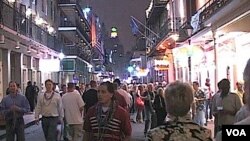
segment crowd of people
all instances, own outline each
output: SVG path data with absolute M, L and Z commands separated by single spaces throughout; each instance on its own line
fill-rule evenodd
M 245 68 L 243 76 L 245 82 L 237 82 L 237 87 L 236 91 L 232 91 L 229 79 L 223 79 L 217 83 L 218 91 L 214 92 L 210 86 L 210 80 L 206 79 L 205 87 L 201 87 L 198 81 L 195 81 L 191 84 L 179 81 L 172 82 L 166 85 L 160 83 L 156 85 L 152 83 L 144 84 L 126 84 L 117 79 L 112 82 L 104 82 L 98 83 L 93 80 L 89 82 L 89 87 L 82 83 L 78 86 L 72 82 L 66 85 L 62 85 L 60 90 L 57 90 L 55 83 L 49 79 L 45 81 L 45 91 L 39 93 L 39 90 L 35 83 L 29 82 L 24 95 L 21 95 L 16 83 L 12 80 L 9 84 L 8 93 L 1 102 L 1 113 L 5 114 L 6 125 L 7 141 L 14 141 L 15 136 L 20 141 L 25 141 L 23 114 L 34 111 L 37 124 L 41 123 L 46 141 L 53 141 L 62 140 L 79 141 L 85 140 L 88 141 L 127 141 L 131 140 L 132 127 L 130 123 L 139 124 L 144 124 L 144 130 L 145 140 L 150 141 L 164 141 L 168 140 L 177 141 L 195 140 L 212 141 L 215 136 L 217 141 L 221 141 L 221 130 L 223 125 L 234 124 L 249 124 L 250 114 L 250 97 L 248 96 L 250 91 L 250 59 Z M 207 127 L 208 122 L 214 122 L 214 135 Z

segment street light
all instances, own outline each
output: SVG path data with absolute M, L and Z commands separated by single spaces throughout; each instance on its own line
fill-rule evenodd
M 186 26 L 186 28 L 185 28 L 187 32 L 189 40 L 188 38 L 188 42 L 189 48 L 191 48 L 191 38 L 193 30 L 193 28 L 190 23 L 190 21 Z M 191 84 L 192 80 L 192 71 L 191 73 L 192 69 L 191 71 L 192 65 L 191 59 L 192 53 L 189 51 L 188 52 L 188 62 L 189 76 L 189 81 Z M 192 49 L 188 49 L 190 50 Z
M 62 60 L 64 59 L 65 55 L 61 52 L 59 55 L 59 59 Z
M 63 52 L 60 52 L 59 56 L 60 62 L 60 70 L 61 74 L 60 72 L 61 80 L 61 84 L 63 84 L 64 78 L 64 74 L 63 61 L 61 60 L 63 60 L 65 56 Z

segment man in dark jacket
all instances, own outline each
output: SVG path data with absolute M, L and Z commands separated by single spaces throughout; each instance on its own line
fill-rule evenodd
M 30 106 L 30 111 L 33 112 L 35 107 L 35 93 L 34 89 L 32 85 L 32 82 L 30 81 L 28 81 L 27 86 L 25 91 L 25 95 L 29 102 Z

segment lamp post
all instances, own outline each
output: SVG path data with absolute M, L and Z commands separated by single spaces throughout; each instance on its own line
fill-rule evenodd
M 189 81 L 191 84 L 192 80 L 192 68 L 191 70 L 192 66 L 192 60 L 191 55 L 192 57 L 192 53 L 191 50 L 192 52 L 191 45 L 191 39 L 193 28 L 189 22 L 186 27 L 186 29 L 188 36 L 189 40 L 188 38 L 188 46 L 189 44 L 188 48 L 189 47 L 188 51 L 189 49 L 188 54 L 188 63 L 189 77 Z
M 59 55 L 60 63 L 60 75 L 61 79 L 59 80 L 61 80 L 61 84 L 63 84 L 64 79 L 64 75 L 63 64 L 62 62 L 65 56 L 62 51 Z

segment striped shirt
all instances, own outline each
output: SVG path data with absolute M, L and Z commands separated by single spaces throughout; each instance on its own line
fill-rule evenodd
M 131 126 L 128 113 L 126 110 L 119 106 L 117 106 L 115 107 L 115 111 L 113 117 L 107 124 L 103 124 L 103 125 L 99 122 L 98 123 L 97 110 L 97 106 L 93 106 L 95 107 L 90 108 L 85 118 L 84 127 L 85 131 L 89 133 L 92 133 L 93 139 L 90 140 L 92 141 L 96 141 L 100 140 L 101 137 L 102 139 L 102 141 L 121 141 L 124 136 L 131 136 L 132 129 Z M 99 121 L 104 119 L 107 115 L 108 111 L 106 112 L 102 112 L 102 114 L 100 117 Z

